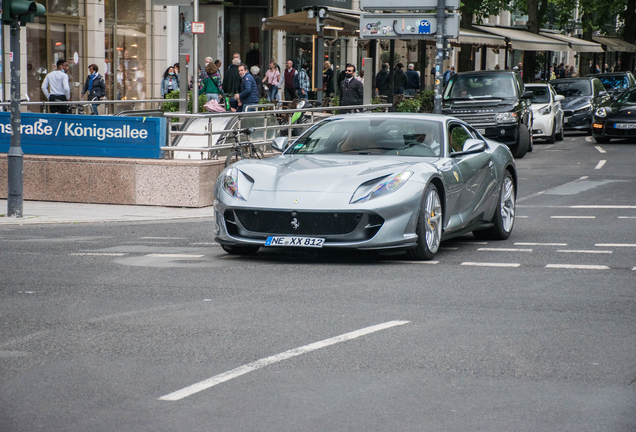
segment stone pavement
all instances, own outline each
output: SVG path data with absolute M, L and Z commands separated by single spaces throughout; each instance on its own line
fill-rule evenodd
M 93 204 L 35 201 L 23 201 L 23 218 L 7 217 L 7 199 L 0 199 L 0 226 L 9 225 L 43 224 L 58 223 L 93 223 L 106 222 L 162 220 L 200 218 L 213 218 L 213 206 L 198 208 L 187 208 L 127 205 Z

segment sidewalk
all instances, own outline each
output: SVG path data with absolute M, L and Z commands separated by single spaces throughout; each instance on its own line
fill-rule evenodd
M 201 208 L 180 208 L 149 206 L 71 203 L 61 202 L 23 201 L 23 218 L 7 217 L 7 199 L 0 199 L 0 226 L 9 225 L 43 224 L 60 223 L 93 223 L 106 222 L 162 220 L 200 218 L 212 218 L 214 213 L 213 206 Z

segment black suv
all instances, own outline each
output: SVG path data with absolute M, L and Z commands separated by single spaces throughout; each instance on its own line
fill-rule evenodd
M 532 118 L 531 99 L 534 94 L 530 91 L 526 91 L 518 71 L 476 71 L 459 73 L 451 78 L 444 92 L 443 99 L 443 113 L 464 120 L 478 130 L 483 137 L 501 142 L 509 147 L 515 158 L 523 158 L 527 152 L 532 150 Z

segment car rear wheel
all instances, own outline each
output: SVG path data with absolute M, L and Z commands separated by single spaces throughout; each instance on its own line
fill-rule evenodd
M 438 191 L 435 185 L 429 184 L 426 189 L 419 213 L 416 231 L 418 236 L 416 248 L 407 250 L 407 258 L 415 260 L 429 260 L 433 258 L 437 252 L 440 246 L 442 231 L 442 207 Z
M 607 144 L 610 142 L 610 138 L 604 137 L 594 137 L 596 143 L 601 144 Z
M 515 146 L 511 147 L 511 151 L 515 159 L 520 159 L 524 157 L 528 151 L 531 144 L 531 133 L 525 125 L 520 125 L 519 130 L 519 135 L 518 142 Z
M 233 245 L 221 245 L 224 251 L 232 255 L 242 255 L 247 256 L 256 254 L 260 248 L 259 246 L 255 246 Z
M 513 229 L 515 217 L 516 195 L 515 187 L 512 174 L 506 170 L 499 196 L 499 205 L 493 219 L 494 226 L 486 229 L 473 231 L 474 236 L 478 239 L 483 240 L 504 240 L 509 237 Z

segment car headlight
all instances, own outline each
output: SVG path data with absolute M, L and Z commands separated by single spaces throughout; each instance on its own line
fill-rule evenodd
M 596 116 L 599 117 L 603 118 L 607 117 L 610 111 L 608 108 L 602 107 L 598 109 L 597 109 L 595 113 Z
M 403 172 L 380 179 L 377 179 L 369 181 L 360 185 L 353 195 L 350 201 L 351 204 L 356 203 L 365 202 L 375 198 L 389 194 L 394 192 L 400 188 L 413 174 L 413 172 L 407 171 L 403 171 Z
M 517 121 L 517 113 L 513 112 L 505 112 L 501 113 L 498 113 L 495 118 L 498 123 L 516 123 Z
M 246 199 L 239 193 L 238 186 L 239 170 L 234 167 L 227 169 L 223 181 L 223 188 L 231 197 L 239 200 L 246 201 Z
M 540 115 L 547 115 L 551 113 L 551 106 L 549 105 L 546 106 L 541 108 L 538 111 Z
M 592 110 L 592 106 L 591 104 L 587 104 L 573 111 L 576 113 L 579 113 L 585 111 L 590 111 Z

